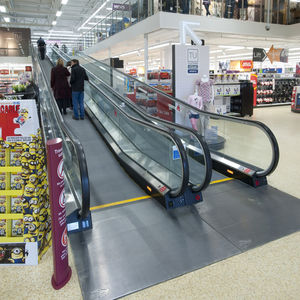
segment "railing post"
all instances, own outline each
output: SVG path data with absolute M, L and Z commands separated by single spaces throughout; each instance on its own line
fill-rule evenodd
M 48 174 L 49 188 L 51 212 L 52 228 L 52 243 L 53 255 L 54 273 L 52 277 L 52 285 L 54 289 L 60 289 L 65 286 L 71 277 L 72 271 L 68 263 L 68 241 L 67 234 L 66 211 L 65 203 L 64 184 L 63 158 L 62 139 L 59 138 L 47 141 L 47 158 Z

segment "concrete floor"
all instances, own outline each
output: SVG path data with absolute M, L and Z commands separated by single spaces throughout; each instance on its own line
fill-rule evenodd
M 139 292 L 126 297 L 126 299 L 299 299 L 300 291 L 300 232 L 281 239 L 209 266 Z M 299 163 L 297 153 L 300 148 L 300 115 L 290 112 L 290 107 L 280 107 L 255 109 L 252 119 L 264 122 L 274 133 L 279 143 L 281 154 L 280 161 L 277 169 L 269 178 L 269 184 L 300 199 L 300 190 L 298 186 L 300 181 Z M 26 299 L 30 297 L 34 299 L 82 299 L 77 276 L 73 260 L 72 253 L 70 253 L 70 264 L 73 270 L 72 280 L 61 290 L 56 292 L 51 286 L 52 264 L 52 253 L 50 249 L 37 267 L 30 267 L 0 266 L 1 274 L 1 288 L 0 299 Z

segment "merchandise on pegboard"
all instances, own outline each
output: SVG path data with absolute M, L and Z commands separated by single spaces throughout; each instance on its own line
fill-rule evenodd
M 15 264 L 30 265 L 37 264 L 39 259 L 49 247 L 51 242 L 51 223 L 48 192 L 48 188 L 46 168 L 45 151 L 38 120 L 36 105 L 35 100 L 23 100 L 19 101 L 2 101 L 0 105 L 0 126 L 1 130 L 0 141 L 0 259 L 0 264 Z

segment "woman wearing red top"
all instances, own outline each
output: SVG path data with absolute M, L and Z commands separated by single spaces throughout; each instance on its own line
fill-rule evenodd
M 51 73 L 51 87 L 53 91 L 57 104 L 59 108 L 60 112 L 66 114 L 67 112 L 66 113 L 67 102 L 69 98 L 69 87 L 67 77 L 71 75 L 70 74 L 68 70 L 64 67 L 64 63 L 62 59 L 60 57 L 57 61 L 56 67 L 52 68 Z

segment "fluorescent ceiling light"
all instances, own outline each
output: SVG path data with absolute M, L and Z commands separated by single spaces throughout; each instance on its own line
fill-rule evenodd
M 56 14 L 57 17 L 60 17 L 62 15 L 62 11 L 57 11 Z
M 245 49 L 245 47 L 241 46 L 228 46 L 226 45 L 222 46 L 223 45 L 219 46 L 219 48 L 223 48 L 227 50 L 227 51 L 240 50 Z
M 224 51 L 222 50 L 212 50 L 214 51 L 210 51 L 210 53 L 220 53 Z
M 72 34 L 73 35 L 69 34 L 61 34 L 55 33 L 51 33 L 47 35 L 50 35 L 48 36 L 59 37 L 81 37 L 81 36 L 80 34 L 76 35 Z
M 68 2 L 68 0 L 62 0 L 61 4 L 64 5 L 66 5 Z
M 300 50 L 300 48 L 293 48 L 289 49 L 289 51 L 296 51 Z
M 51 33 L 69 33 L 73 34 L 75 32 L 71 31 L 60 31 L 51 29 L 51 30 L 48 31 Z
M 231 55 L 226 55 L 218 56 L 218 58 L 231 58 L 238 57 L 236 58 L 241 57 L 249 56 L 249 57 L 253 55 L 253 53 L 243 53 L 239 54 Z
M 52 25 L 56 25 L 57 23 L 57 21 L 53 21 L 52 24 Z
M 107 10 L 112 11 L 112 8 L 106 8 Z
M 138 54 L 138 51 L 137 50 L 129 52 L 119 55 L 119 57 L 127 56 L 135 54 Z
M 10 23 L 10 18 L 8 17 L 4 17 L 4 21 L 8 23 L 9 21 Z
M 88 29 L 89 30 L 93 28 L 94 27 L 81 27 L 77 30 L 83 30 Z
M 121 20 L 124 18 L 122 17 L 117 17 L 108 15 L 106 16 L 95 16 L 95 18 L 102 19 L 109 18 L 110 19 L 111 18 Z
M 5 13 L 6 11 L 6 7 L 2 5 L 0 7 L 0 12 Z
M 151 46 L 148 48 L 149 50 L 156 49 L 168 46 L 171 44 L 169 43 L 165 43 L 163 44 L 152 46 Z
M 104 7 L 109 0 L 106 0 L 91 16 L 81 25 L 79 29 L 83 28 L 92 18 L 96 16 L 99 11 Z

